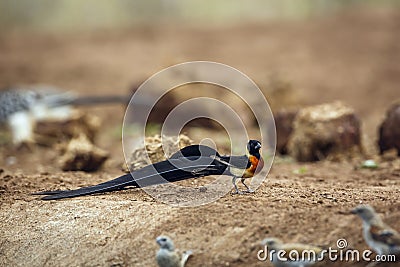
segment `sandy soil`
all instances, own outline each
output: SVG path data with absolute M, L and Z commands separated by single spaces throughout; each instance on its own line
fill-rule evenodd
M 256 259 L 260 241 L 267 236 L 275 236 L 287 241 L 304 242 L 334 247 L 338 238 L 345 238 L 351 248 L 362 250 L 367 248 L 362 238 L 360 220 L 347 212 L 359 203 L 371 203 L 392 227 L 400 231 L 400 159 L 385 159 L 372 155 L 381 165 L 377 170 L 359 169 L 360 160 L 339 163 L 325 162 L 298 164 L 286 158 L 277 158 L 270 174 L 255 194 L 239 196 L 227 195 L 214 203 L 194 208 L 175 208 L 158 202 L 139 189 L 67 200 L 44 202 L 29 193 L 42 190 L 72 188 L 99 183 L 121 174 L 120 166 L 123 161 L 122 147 L 119 135 L 124 109 L 120 107 L 98 107 L 87 110 L 103 118 L 102 131 L 97 141 L 99 146 L 110 151 L 112 156 L 103 169 L 95 173 L 61 172 L 58 163 L 58 151 L 38 146 L 33 152 L 18 151 L 7 146 L 1 148 L 0 193 L 0 266 L 155 266 L 154 255 L 157 249 L 154 239 L 161 234 L 170 235 L 178 248 L 194 250 L 194 254 L 187 266 L 271 266 Z M 299 93 L 301 103 L 320 103 L 339 99 L 352 106 L 361 117 L 368 147 L 372 146 L 376 139 L 376 129 L 390 103 L 399 96 L 400 68 L 400 12 L 386 10 L 354 11 L 348 13 L 302 22 L 273 22 L 263 25 L 242 25 L 209 29 L 175 27 L 141 28 L 122 31 L 52 35 L 17 33 L 5 33 L 0 36 L 0 85 L 32 83 L 46 83 L 75 90 L 83 94 L 126 93 L 129 87 L 160 69 L 175 63 L 198 59 L 223 62 L 241 70 L 253 78 L 263 89 L 271 75 L 276 74 L 290 82 Z M 321 266 L 365 266 L 366 262 L 356 263 L 323 263 Z

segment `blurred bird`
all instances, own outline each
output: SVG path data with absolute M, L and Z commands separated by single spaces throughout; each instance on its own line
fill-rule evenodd
M 370 205 L 360 205 L 351 211 L 352 213 L 358 215 L 362 219 L 363 223 L 363 235 L 366 242 L 378 255 L 400 255 L 400 234 L 390 227 L 383 222 L 383 221 L 375 211 Z
M 104 103 L 128 103 L 130 97 L 126 96 L 102 96 L 78 97 L 70 92 L 64 92 L 54 87 L 46 86 L 38 86 L 34 87 L 28 87 L 22 88 L 16 87 L 0 90 L 0 124 L 5 124 L 10 128 L 14 144 L 28 143 L 33 143 L 33 130 L 36 122 L 52 119 L 59 120 L 67 119 L 73 115 L 72 106 L 85 105 L 94 105 Z
M 222 156 L 214 149 L 207 146 L 199 145 L 192 145 L 183 148 L 171 156 L 169 159 L 148 165 L 142 168 L 109 181 L 97 185 L 85 187 L 74 190 L 62 190 L 39 192 L 33 194 L 40 195 L 46 195 L 42 200 L 51 200 L 76 197 L 91 194 L 121 190 L 129 186 L 143 187 L 194 178 L 212 175 L 228 175 L 233 176 L 233 183 L 237 193 L 240 193 L 235 182 L 238 177 L 242 177 L 242 182 L 250 193 L 250 188 L 244 182 L 244 180 L 251 177 L 262 168 L 263 162 L 260 156 L 259 152 L 261 145 L 259 141 L 255 140 L 250 140 L 247 145 L 249 155 L 239 156 Z
M 280 239 L 274 238 L 265 238 L 260 245 L 267 246 L 268 252 L 268 256 L 271 257 L 270 260 L 275 267 L 304 267 L 312 265 L 319 261 L 323 261 L 323 248 L 318 247 L 305 244 L 295 243 L 283 243 Z
M 160 236 L 155 239 L 157 243 L 160 247 L 156 254 L 156 260 L 158 264 L 158 266 L 163 267 L 184 267 L 188 259 L 192 254 L 192 251 L 186 251 L 182 253 L 182 255 L 181 256 L 177 250 L 176 251 L 172 241 L 169 237 L 165 236 Z

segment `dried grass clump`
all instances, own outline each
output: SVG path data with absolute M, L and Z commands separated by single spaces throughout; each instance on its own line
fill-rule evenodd
M 65 148 L 63 152 L 64 152 L 60 159 L 61 167 L 63 171 L 81 171 L 92 172 L 98 170 L 103 164 L 109 156 L 108 152 L 105 151 L 97 147 L 92 143 L 86 135 L 81 134 L 76 138 L 72 139 Z
M 124 171 L 132 171 L 153 163 L 165 160 L 170 156 L 177 151 L 182 148 L 193 144 L 193 140 L 191 140 L 187 135 L 182 134 L 177 137 L 162 136 L 158 135 L 145 138 L 145 147 L 135 149 L 131 154 L 131 156 L 127 163 L 128 168 Z

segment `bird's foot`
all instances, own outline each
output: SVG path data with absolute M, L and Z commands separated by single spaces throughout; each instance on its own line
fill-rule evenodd
M 247 190 L 243 192 L 247 193 L 255 193 L 255 190 L 249 189 L 248 188 Z
M 237 195 L 242 195 L 245 193 L 242 191 L 237 190 L 231 193 L 233 195 L 239 194 Z

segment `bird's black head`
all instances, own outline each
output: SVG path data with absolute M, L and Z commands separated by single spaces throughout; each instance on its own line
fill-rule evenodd
M 252 155 L 259 156 L 260 154 L 261 143 L 259 141 L 255 140 L 250 140 L 247 145 L 247 149 L 250 155 Z

